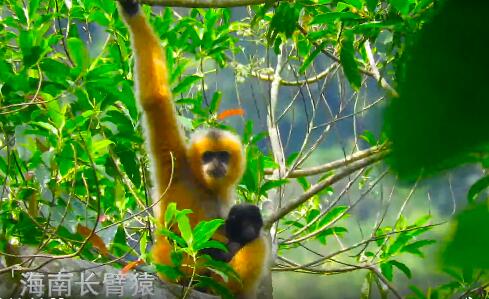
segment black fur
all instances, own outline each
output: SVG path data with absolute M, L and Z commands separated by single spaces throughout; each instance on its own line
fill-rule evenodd
M 139 3 L 134 0 L 119 0 L 119 2 L 127 15 L 132 16 L 136 15 L 138 13 L 139 9 Z
M 263 220 L 259 209 L 257 206 L 249 204 L 239 204 L 232 207 L 225 222 L 225 230 L 228 241 L 226 245 L 228 249 L 228 253 L 218 249 L 207 249 L 202 252 L 209 255 L 214 259 L 222 261 L 229 262 L 238 251 L 244 246 L 259 237 L 261 229 L 263 225 Z

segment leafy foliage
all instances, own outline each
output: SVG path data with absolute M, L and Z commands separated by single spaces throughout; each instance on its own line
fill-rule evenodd
M 386 115 L 386 125 L 389 139 L 393 142 L 393 154 L 390 160 L 392 167 L 404 178 L 414 179 L 423 169 L 423 175 L 430 175 L 463 163 L 482 161 L 479 153 L 487 153 L 489 136 L 489 121 L 485 113 L 489 108 L 489 103 L 485 87 L 486 70 L 489 66 L 486 60 L 480 60 L 489 49 L 481 37 L 487 35 L 489 28 L 482 23 L 483 11 L 489 6 L 484 2 L 484 7 L 460 5 L 455 1 L 447 1 L 438 10 L 437 14 L 424 27 L 420 34 L 410 40 L 398 72 L 400 98 L 396 101 L 392 101 Z M 458 24 L 462 24 L 474 29 L 467 31 Z M 452 74 L 463 74 L 463 80 Z M 404 11 L 402 5 L 399 10 Z
M 210 256 L 201 253 L 201 250 L 213 248 L 227 251 L 226 245 L 211 239 L 216 231 L 225 221 L 221 219 L 216 219 L 208 221 L 203 221 L 198 224 L 192 229 L 189 223 L 188 214 L 192 212 L 188 210 L 178 210 L 175 203 L 170 203 L 164 216 L 165 222 L 165 226 L 158 233 L 166 237 L 172 245 L 171 257 L 173 264 L 169 265 L 156 264 L 156 269 L 171 279 L 189 286 L 196 286 L 206 289 L 212 290 L 224 298 L 232 298 L 231 294 L 224 285 L 214 278 L 206 275 L 207 272 L 216 274 L 223 282 L 232 279 L 239 280 L 239 278 L 232 268 L 226 263 L 213 260 Z

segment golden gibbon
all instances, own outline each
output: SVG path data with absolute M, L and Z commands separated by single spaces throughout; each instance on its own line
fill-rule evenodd
M 189 215 L 190 223 L 193 227 L 200 221 L 226 217 L 234 202 L 235 187 L 243 175 L 245 164 L 243 147 L 239 138 L 228 131 L 214 129 L 198 130 L 190 138 L 188 144 L 178 123 L 176 111 L 168 80 L 168 72 L 162 46 L 148 22 L 139 5 L 135 0 L 119 0 L 119 10 L 130 31 L 132 49 L 135 62 L 134 76 L 137 99 L 142 110 L 147 146 L 151 161 L 152 178 L 154 186 L 152 197 L 157 202 L 154 212 L 159 226 L 163 226 L 165 210 L 168 204 L 174 201 L 179 209 L 189 209 L 194 212 Z M 228 262 L 241 278 L 241 282 L 229 280 L 226 285 L 240 298 L 255 298 L 258 284 L 266 266 L 268 253 L 268 244 L 264 237 L 255 232 L 254 238 L 236 250 Z M 156 235 L 156 240 L 151 251 L 153 261 L 158 264 L 172 265 L 170 256 L 172 249 L 170 242 L 163 235 Z M 226 234 L 216 233 L 215 239 L 227 243 Z M 160 278 L 168 280 L 163 274 L 159 272 Z

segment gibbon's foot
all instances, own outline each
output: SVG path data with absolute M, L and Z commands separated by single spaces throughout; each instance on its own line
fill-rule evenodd
M 120 5 L 121 5 L 124 10 L 124 12 L 130 16 L 133 16 L 138 13 L 139 9 L 139 3 L 134 0 L 119 0 Z

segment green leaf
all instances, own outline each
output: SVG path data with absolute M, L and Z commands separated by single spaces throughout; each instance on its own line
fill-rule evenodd
M 224 224 L 224 220 L 222 219 L 212 219 L 214 220 L 206 221 L 202 221 L 198 223 L 195 227 L 193 231 L 193 235 L 195 239 L 194 243 L 196 247 L 212 238 L 212 237 L 215 233 L 219 227 L 220 227 Z M 197 247 L 196 250 L 198 250 Z
M 141 255 L 147 254 L 146 253 L 147 247 L 148 231 L 146 230 L 144 230 L 142 234 L 141 234 L 139 247 Z
M 410 287 L 409 285 L 409 289 L 414 293 L 415 293 L 417 297 L 415 298 L 424 299 L 428 299 L 424 293 L 417 287 L 413 285 L 411 285 Z
M 182 276 L 183 276 L 183 274 L 179 269 L 168 265 L 160 264 L 155 264 L 156 270 L 161 273 L 165 275 L 167 277 L 172 280 L 176 280 Z
M 367 130 L 365 130 L 360 136 L 360 138 L 366 141 L 369 145 L 374 146 L 378 144 L 378 143 L 377 139 L 373 133 Z
M 202 79 L 202 76 L 198 75 L 191 75 L 186 77 L 173 89 L 173 93 L 175 94 L 179 93 L 183 93 L 189 90 L 194 83 Z
M 107 154 L 109 149 L 109 146 L 114 143 L 114 142 L 108 139 L 102 139 L 104 140 L 93 141 L 91 148 L 92 154 L 93 152 L 94 157 L 99 157 L 103 156 Z
M 436 243 L 436 241 L 434 240 L 421 240 L 409 244 L 405 246 L 401 249 L 401 252 L 407 252 L 418 255 L 422 257 L 423 255 L 421 251 L 419 249 L 422 247 L 432 244 Z
M 75 65 L 77 67 L 82 71 L 84 71 L 88 68 L 90 61 L 88 51 L 85 44 L 80 38 L 75 37 L 71 37 L 67 39 L 67 46 L 69 54 Z
M 407 244 L 412 237 L 406 232 L 401 232 L 397 237 L 394 242 L 390 245 L 388 250 L 386 254 L 391 255 L 401 250 L 401 248 L 405 246 L 405 244 Z
M 191 130 L 195 128 L 194 127 L 192 123 L 192 119 L 184 116 L 182 115 L 177 115 L 177 118 L 178 122 L 182 127 L 183 128 L 187 130 Z
M 184 247 L 188 246 L 184 239 L 177 234 L 170 230 L 166 228 L 163 228 L 158 231 L 161 235 L 166 237 L 170 240 L 174 241 L 179 246 L 183 248 Z
M 343 35 L 341 43 L 340 61 L 342 65 L 345 74 L 351 85 L 353 89 L 357 91 L 360 89 L 362 77 L 360 73 L 359 68 L 357 62 L 355 58 L 355 50 L 353 44 L 354 36 L 351 31 L 346 31 Z
M 110 24 L 110 20 L 109 16 L 105 13 L 101 11 L 93 11 L 89 16 L 88 21 L 91 22 L 95 22 L 103 26 L 109 26 Z
M 389 0 L 390 4 L 398 11 L 403 15 L 407 15 L 409 12 L 410 1 L 406 0 Z
M 174 202 L 170 202 L 167 206 L 166 208 L 164 220 L 165 226 L 166 227 L 168 228 L 174 217 L 176 213 L 176 203 Z
M 367 7 L 370 12 L 374 12 L 377 6 L 378 2 L 378 0 L 366 0 Z
M 33 19 L 36 14 L 39 7 L 40 1 L 41 0 L 29 0 L 29 18 L 32 19 Z
M 463 281 L 468 283 L 472 283 L 474 280 L 474 269 L 468 267 L 463 269 L 462 270 Z
M 27 68 L 37 63 L 43 54 L 43 47 L 36 43 L 35 39 L 34 30 L 29 31 L 21 31 L 19 34 L 19 43 L 20 47 L 23 57 L 23 61 L 26 68 Z
M 326 237 L 333 235 L 340 237 L 349 230 L 347 230 L 345 227 L 334 226 L 336 227 L 332 227 L 325 230 L 316 236 L 316 239 L 320 241 L 321 244 L 326 245 L 327 241 Z
M 180 267 L 183 263 L 184 259 L 184 255 L 183 251 L 172 251 L 170 254 L 170 259 L 173 265 L 174 266 L 180 268 Z
M 429 220 L 430 220 L 432 216 L 429 213 L 428 215 L 422 216 L 415 221 L 413 225 L 417 227 L 419 227 L 423 225 Z
M 310 188 L 311 184 L 307 179 L 306 177 L 300 177 L 295 180 L 300 184 L 304 191 L 308 190 Z
M 35 125 L 48 131 L 52 134 L 56 136 L 58 133 L 58 132 L 57 128 L 52 125 L 52 124 L 44 122 L 32 122 L 29 124 Z
M 310 52 L 311 48 L 311 44 L 307 39 L 302 36 L 296 41 L 296 45 L 298 53 L 299 56 L 304 57 Z
M 280 179 L 278 180 L 269 180 L 264 183 L 260 188 L 260 192 L 263 194 L 268 191 L 275 188 L 285 185 L 288 181 L 288 179 Z
M 57 83 L 67 86 L 67 82 L 66 82 L 69 77 L 70 72 L 69 67 L 65 64 L 53 59 L 49 58 L 44 58 L 41 63 L 41 68 L 48 79 Z
M 13 6 L 13 10 L 15 10 L 16 17 L 17 17 L 21 24 L 26 24 L 27 22 L 27 21 L 23 5 L 24 5 L 23 2 L 17 1 L 13 2 L 12 2 L 9 4 Z M 2 4 L 4 3 L 3 1 Z
M 206 267 L 222 277 L 224 281 L 228 281 L 230 279 L 236 280 L 238 282 L 240 281 L 240 277 L 238 275 L 235 271 L 228 263 L 216 260 L 211 259 L 207 259 L 202 265 Z
M 318 226 L 321 227 L 326 226 L 330 224 L 334 221 L 349 209 L 349 207 L 347 206 L 336 206 L 333 208 L 319 221 Z M 346 214 L 342 216 L 343 217 L 347 216 L 346 215 Z
M 209 277 L 203 276 L 199 276 L 201 277 L 198 277 L 196 286 L 200 288 L 213 290 L 214 292 L 218 294 L 220 298 L 227 299 L 232 299 L 236 297 L 230 292 L 230 290 L 223 285 L 219 283 L 214 279 Z
M 386 262 L 381 264 L 380 263 L 380 268 L 382 273 L 385 277 L 387 280 L 392 281 L 393 277 L 393 267 L 391 263 L 390 262 Z
M 481 178 L 473 184 L 470 188 L 468 192 L 467 198 L 469 202 L 470 203 L 474 203 L 477 199 L 480 193 L 489 187 L 489 175 L 486 176 Z
M 319 209 L 315 208 L 311 208 L 307 213 L 306 218 L 306 222 L 309 223 L 313 220 L 321 213 Z M 316 226 L 312 226 L 311 229 L 314 229 L 315 227 Z M 316 225 L 317 227 L 317 222 Z
M 47 105 L 48 111 L 50 118 L 53 122 L 56 127 L 61 130 L 63 127 L 65 123 L 65 118 L 66 106 L 60 107 L 60 103 L 58 101 L 54 101 L 52 100 L 52 96 L 48 94 L 43 94 L 43 98 L 47 101 L 48 101 Z
M 275 12 L 270 21 L 270 25 L 267 34 L 267 39 L 269 44 L 273 44 L 276 46 L 280 45 L 281 41 L 275 42 L 279 34 L 283 34 L 286 38 L 290 38 L 297 28 L 297 24 L 300 12 L 300 6 L 293 3 L 284 2 L 280 2 L 278 6 L 275 10 Z
M 140 187 L 142 179 L 141 181 L 140 165 L 137 153 L 132 147 L 124 142 L 120 141 L 115 144 L 115 154 L 119 157 L 120 161 L 124 168 L 125 173 L 129 176 L 130 180 L 134 183 L 135 186 Z
M 413 277 L 412 276 L 411 270 L 403 263 L 399 262 L 395 260 L 391 260 L 390 263 L 401 271 L 409 278 Z
M 189 220 L 189 218 L 185 215 L 181 214 L 177 216 L 177 222 L 181 235 L 183 239 L 187 244 L 190 248 L 193 244 L 193 235 Z
M 119 256 L 126 254 L 128 250 L 126 248 L 133 250 L 129 247 L 127 245 L 126 237 L 124 229 L 122 225 L 119 225 L 118 227 L 111 246 L 110 251 Z
M 362 9 L 363 4 L 361 0 L 345 0 L 346 2 L 354 7 L 359 10 Z
M 305 71 L 314 60 L 319 53 L 327 46 L 327 41 L 323 42 L 311 53 L 306 58 L 301 66 L 299 70 L 299 73 L 303 74 Z
M 328 13 L 316 15 L 311 22 L 311 25 L 316 25 L 321 24 L 326 25 L 331 23 L 337 20 L 353 20 L 360 19 L 362 18 L 358 15 L 354 13 L 350 12 L 328 12 Z
M 211 114 L 216 112 L 221 102 L 222 98 L 222 92 L 218 91 L 213 94 L 213 97 L 209 107 L 209 111 Z
M 286 162 L 286 166 L 291 166 L 294 161 L 296 160 L 299 155 L 299 153 L 297 152 L 295 152 L 291 154 L 287 157 Z
M 194 246 L 194 249 L 198 251 L 205 249 L 212 248 L 219 249 L 226 252 L 228 251 L 227 246 L 222 243 L 218 241 L 214 240 L 211 240 L 204 242 Z

